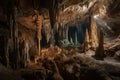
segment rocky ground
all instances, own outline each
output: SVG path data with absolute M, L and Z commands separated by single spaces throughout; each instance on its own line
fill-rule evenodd
M 0 77 L 0 80 L 120 80 L 120 62 L 119 64 L 120 58 L 120 48 L 119 50 L 120 43 L 119 41 L 120 37 L 116 37 L 118 38 L 113 39 L 111 43 L 106 42 L 104 46 L 105 46 L 106 56 L 103 60 L 97 60 L 92 57 L 94 54 L 95 56 L 95 51 L 94 51 L 90 49 L 84 53 L 81 53 L 81 52 L 80 48 L 66 49 L 62 49 L 56 46 L 51 46 L 51 47 L 47 49 L 44 49 L 41 51 L 43 56 L 37 59 L 37 63 L 31 62 L 31 64 L 27 67 L 23 69 L 19 69 L 14 71 L 10 69 L 6 69 L 1 63 L 0 70 L 0 75 L 2 75 L 2 77 Z M 112 53 L 109 53 L 108 55 L 108 52 L 110 52 Z M 113 53 L 112 52 L 115 52 Z

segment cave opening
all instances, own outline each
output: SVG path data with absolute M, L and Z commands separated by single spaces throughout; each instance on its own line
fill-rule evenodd
M 85 34 L 86 29 L 89 29 L 89 23 L 87 22 L 83 22 L 82 24 L 74 26 L 70 26 L 68 30 L 68 39 L 70 43 L 72 38 L 73 42 L 71 42 L 75 44 L 76 43 L 77 44 L 82 44 L 84 42 Z M 81 45 L 79 45 L 79 46 L 80 46 Z

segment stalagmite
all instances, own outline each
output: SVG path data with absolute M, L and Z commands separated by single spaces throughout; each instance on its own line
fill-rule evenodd
M 62 36 L 63 34 L 63 40 L 66 39 L 68 40 L 68 27 L 66 25 L 63 25 L 62 29 L 63 27 L 62 34 L 63 32 Z
M 41 15 L 40 16 L 37 10 L 34 10 L 34 12 L 35 16 L 34 14 L 35 19 L 36 29 L 37 40 L 38 52 L 39 56 L 40 55 L 41 47 L 40 46 L 40 42 L 42 38 L 41 33 L 42 25 L 42 21 L 43 19 Z
M 68 41 L 68 26 L 66 26 L 66 38 Z
M 54 31 L 55 30 L 51 29 L 51 37 L 50 42 L 51 44 L 49 45 L 54 45 L 55 42 L 54 37 Z
M 60 38 L 61 40 L 65 39 L 65 35 L 64 26 L 62 22 L 60 25 Z
M 25 42 L 25 58 L 26 56 L 25 60 L 26 62 L 25 63 L 25 67 L 29 66 L 30 62 L 29 49 L 29 47 L 28 42 Z
M 75 43 L 76 47 L 78 43 L 77 35 L 77 32 L 75 32 Z
M 64 24 L 63 27 L 62 26 L 63 29 L 63 33 L 62 31 L 63 35 L 63 39 L 66 39 L 66 26 Z
M 58 28 L 59 28 L 59 24 L 60 23 L 56 22 L 54 28 L 54 35 L 55 39 L 54 42 L 55 40 L 55 45 L 59 45 L 58 38 L 59 40 Z
M 47 43 L 50 41 L 51 35 L 51 28 L 50 21 L 48 20 L 44 20 L 43 24 L 44 26 L 43 27 L 43 31 L 44 31 Z
M 23 40 L 20 45 L 21 51 L 20 55 L 21 53 L 20 57 L 21 59 L 20 60 L 22 65 L 20 66 L 23 67 L 27 67 L 30 63 L 29 48 L 29 45 L 26 39 L 24 37 Z
M 62 23 L 60 23 L 59 32 L 59 40 L 62 40 Z
M 100 31 L 100 32 L 99 45 L 96 50 L 95 56 L 93 56 L 97 59 L 101 59 L 100 60 L 104 58 L 105 57 L 104 50 L 104 45 L 103 47 L 104 41 L 104 33 L 102 28 Z
M 84 42 L 84 51 L 86 51 L 90 48 L 89 39 L 88 29 L 86 29 Z
M 90 19 L 90 29 L 89 33 L 90 39 L 90 45 L 92 49 L 93 47 L 94 51 L 98 45 L 98 35 L 97 26 L 95 21 L 91 16 Z
M 54 26 L 54 31 L 57 32 L 58 32 L 59 24 L 57 21 Z
M 61 42 L 63 39 L 63 30 L 62 23 L 59 23 L 58 36 L 59 36 L 58 39 L 58 43 L 61 47 Z
M 73 39 L 71 37 L 70 39 L 70 44 L 73 45 L 74 45 Z

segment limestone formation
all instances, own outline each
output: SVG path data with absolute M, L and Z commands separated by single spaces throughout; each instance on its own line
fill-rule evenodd
M 120 80 L 120 26 L 120 0 L 0 0 L 0 80 Z M 108 34 L 113 32 L 114 30 L 114 34 Z M 94 54 L 94 58 L 92 57 Z M 24 78 L 22 79 L 18 77 Z M 103 28 L 104 30 L 100 29 Z M 104 39 L 105 36 L 105 41 Z
M 34 12 L 35 16 L 34 14 L 35 19 L 36 31 L 37 40 L 38 52 L 39 56 L 40 54 L 41 48 L 40 44 L 41 38 L 42 40 L 41 32 L 43 20 L 42 15 L 39 15 L 39 12 L 36 10 L 34 10 Z
M 50 20 L 44 20 L 43 25 L 44 25 L 43 28 L 44 33 L 46 38 L 47 44 L 50 40 L 51 36 L 51 29 Z
M 96 49 L 98 46 L 98 33 L 97 26 L 95 21 L 91 16 L 90 19 L 90 32 L 89 30 L 90 43 L 91 48 Z
M 103 59 L 105 57 L 104 50 L 104 45 L 103 47 L 104 41 L 104 33 L 102 28 L 100 31 L 100 32 L 99 45 L 96 50 L 95 56 L 93 56 L 97 59 Z
M 86 29 L 84 42 L 84 51 L 86 51 L 90 48 L 90 44 L 89 41 L 90 43 L 89 38 L 88 29 Z
M 15 59 L 15 64 L 13 64 L 14 66 L 14 68 L 18 68 L 19 66 L 19 45 L 18 32 L 18 24 L 16 20 L 16 19 L 18 15 L 17 7 L 15 5 L 13 8 L 13 15 L 12 13 L 13 17 L 12 15 L 13 20 L 12 25 L 13 23 L 12 27 L 13 25 L 13 35 L 12 33 L 13 38 L 12 36 L 14 47 L 14 57 L 16 60 Z

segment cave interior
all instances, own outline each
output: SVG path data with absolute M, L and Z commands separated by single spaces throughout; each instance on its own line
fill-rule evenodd
M 120 80 L 120 0 L 0 0 L 0 80 Z

